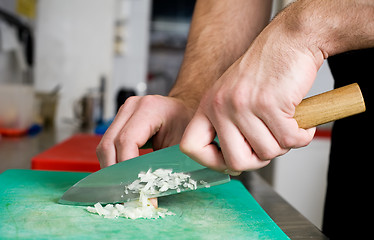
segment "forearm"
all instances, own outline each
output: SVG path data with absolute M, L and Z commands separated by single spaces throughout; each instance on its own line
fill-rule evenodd
M 218 1 L 214 0 L 199 0 L 196 4 L 189 35 L 184 59 L 176 83 L 170 92 L 169 96 L 176 97 L 182 100 L 191 108 L 196 109 L 203 94 L 223 73 L 229 66 L 243 54 L 252 42 L 269 21 L 271 4 L 270 0 L 222 0 Z
M 277 21 L 279 20 L 283 22 L 282 26 L 285 33 L 288 34 L 317 57 L 326 59 L 328 57 L 343 52 L 358 49 L 374 47 L 374 0 L 342 0 L 338 1 L 320 0 L 304 0 L 293 3 L 279 15 Z

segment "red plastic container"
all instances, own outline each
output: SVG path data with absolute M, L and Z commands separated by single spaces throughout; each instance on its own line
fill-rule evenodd
M 31 163 L 31 168 L 35 170 L 44 170 L 67 171 L 94 172 L 100 169 L 100 165 L 98 160 L 96 156 L 96 148 L 100 141 L 102 136 L 98 135 L 86 134 L 77 134 L 62 142 L 39 154 L 33 157 Z M 140 153 L 141 155 L 154 151 L 151 149 L 140 149 Z

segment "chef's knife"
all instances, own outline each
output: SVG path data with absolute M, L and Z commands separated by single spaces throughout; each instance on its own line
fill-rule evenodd
M 206 168 L 194 161 L 184 154 L 179 151 L 179 144 L 171 147 L 160 150 L 116 164 L 100 170 L 91 174 L 74 185 L 61 197 L 58 203 L 76 205 L 92 205 L 98 202 L 105 204 L 110 203 L 124 202 L 139 199 L 139 193 L 133 193 L 125 194 L 125 187 L 138 178 L 138 174 L 142 171 L 145 172 L 149 169 L 155 170 L 160 168 L 167 169 L 171 169 L 175 172 L 183 172 L 188 174 L 198 183 L 197 188 L 205 187 L 207 184 L 211 186 L 225 183 L 230 180 L 229 176 Z M 349 116 L 363 112 L 366 110 L 362 94 L 357 84 L 352 84 L 347 86 L 324 93 L 305 99 L 296 107 L 296 111 L 294 117 L 298 123 L 299 127 L 306 129 L 312 127 Z M 168 195 L 176 193 L 176 190 L 169 190 L 160 194 L 150 196 L 155 197 Z M 182 188 L 181 192 L 191 190 Z
M 137 179 L 140 172 L 147 172 L 149 169 L 156 170 L 160 168 L 165 169 L 171 169 L 177 173 L 183 172 L 191 176 L 189 177 L 197 182 L 197 189 L 200 188 L 222 184 L 230 181 L 229 175 L 214 171 L 203 166 L 197 163 L 184 154 L 179 149 L 179 145 L 169 147 L 110 166 L 91 174 L 77 183 L 65 192 L 65 193 L 58 202 L 62 204 L 79 205 L 93 205 L 98 202 L 102 204 L 124 202 L 139 199 L 139 193 L 131 193 L 125 194 L 125 187 Z M 177 189 L 169 189 L 169 190 L 149 197 L 158 197 L 177 193 Z M 181 187 L 178 192 L 190 191 L 191 189 Z

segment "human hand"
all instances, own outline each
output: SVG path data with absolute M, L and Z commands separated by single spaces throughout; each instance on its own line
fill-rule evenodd
M 196 113 L 186 129 L 180 145 L 182 151 L 201 164 L 219 171 L 225 171 L 234 175 L 240 174 L 241 171 L 257 169 L 266 166 L 273 158 L 286 153 L 289 149 L 305 146 L 312 140 L 316 128 L 306 130 L 299 128 L 294 118 L 295 108 L 302 100 L 311 87 L 317 72 L 323 61 L 323 54 L 317 50 L 304 47 L 301 40 L 286 35 L 277 28 L 268 26 L 258 37 L 243 56 L 236 61 L 218 80 L 203 98 Z M 220 141 L 220 150 L 212 143 L 216 133 Z
M 188 123 L 193 115 L 193 111 L 184 104 L 181 100 L 174 98 L 155 95 L 149 95 L 141 97 L 137 96 L 129 98 L 120 108 L 113 122 L 104 135 L 96 150 L 99 161 L 102 168 L 139 156 L 139 148 L 143 146 L 151 137 L 154 150 L 178 144 Z

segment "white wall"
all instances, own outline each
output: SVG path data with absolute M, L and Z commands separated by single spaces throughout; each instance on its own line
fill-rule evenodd
M 151 0 L 63 0 L 39 0 L 36 24 L 36 54 L 35 85 L 37 91 L 50 91 L 58 85 L 62 86 L 57 118 L 59 122 L 65 119 L 74 119 L 73 112 L 73 105 L 90 89 L 99 87 L 99 80 L 102 75 L 107 79 L 105 106 L 105 119 L 114 117 L 115 99 L 118 88 L 125 87 L 135 89 L 138 95 L 143 95 L 146 91 L 146 84 L 148 54 L 149 24 Z M 118 23 L 123 24 L 119 34 L 123 39 L 123 52 L 119 54 L 115 52 L 115 28 Z
M 105 76 L 108 80 L 108 85 L 112 77 L 113 39 L 113 31 L 115 0 L 62 0 L 38 0 L 35 37 L 36 38 L 35 75 L 35 86 L 36 90 L 46 92 L 50 91 L 58 85 L 61 85 L 60 100 L 58 108 L 57 118 L 59 122 L 65 119 L 73 119 L 73 104 L 86 93 L 89 88 L 97 88 L 99 85 L 99 80 L 101 76 Z M 106 106 L 107 112 L 111 112 L 113 106 L 108 100 Z M 107 97 L 111 98 L 109 91 Z
M 150 14 L 151 4 L 151 0 L 120 0 L 119 8 L 129 8 L 128 10 L 122 9 L 117 10 L 117 21 L 120 22 L 123 33 L 122 35 L 124 39 L 123 52 L 122 54 L 117 54 L 114 58 L 113 81 L 113 85 L 112 87 L 115 92 L 122 87 L 131 88 L 139 95 L 144 95 L 146 92 L 147 70 L 149 50 Z

